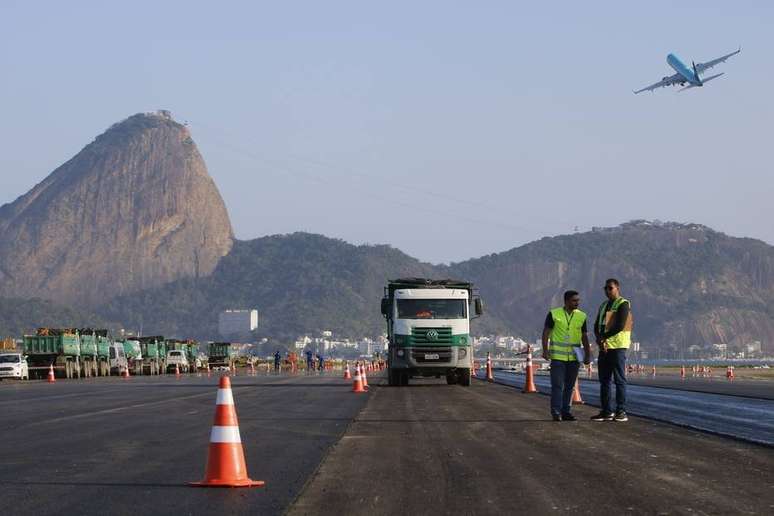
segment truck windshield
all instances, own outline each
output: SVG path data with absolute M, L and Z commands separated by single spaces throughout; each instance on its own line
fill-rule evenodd
M 19 356 L 17 355 L 0 355 L 0 363 L 19 363 L 20 361 Z
M 466 319 L 467 302 L 463 299 L 397 299 L 398 314 L 398 318 L 403 319 Z

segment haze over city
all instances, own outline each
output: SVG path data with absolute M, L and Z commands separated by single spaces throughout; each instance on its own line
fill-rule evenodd
M 750 236 L 774 243 L 767 207 L 774 191 L 767 150 L 774 73 L 771 68 L 773 7 L 767 3 L 651 2 L 633 6 L 616 3 L 528 5 L 499 2 L 466 6 L 437 2 L 366 5 L 355 2 L 260 5 L 245 2 L 216 7 L 198 2 L 138 2 L 123 6 L 80 2 L 47 4 L 43 17 L 39 5 L 14 2 L 0 5 L 0 64 L 5 72 L 0 92 L 7 101 L 0 124 L 4 150 L 0 158 L 0 203 L 12 202 L 113 123 L 136 112 L 167 109 L 187 124 L 225 201 L 238 239 L 304 230 L 359 243 L 387 243 L 427 262 L 450 262 L 497 252 L 543 237 L 641 218 L 698 222 L 736 236 Z M 678 94 L 672 87 L 634 97 L 631 91 L 670 74 L 664 56 L 674 51 L 687 62 L 706 60 L 736 49 L 740 44 L 744 51 L 722 67 L 727 74 L 706 87 Z

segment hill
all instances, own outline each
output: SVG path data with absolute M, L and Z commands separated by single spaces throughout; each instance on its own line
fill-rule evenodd
M 98 306 L 108 297 L 132 292 L 184 277 L 198 277 L 210 274 L 221 257 L 228 253 L 232 244 L 232 231 L 226 208 L 186 127 L 174 121 L 167 111 L 135 115 L 114 125 L 27 193 L 13 202 L 0 207 L 0 292 L 7 297 L 39 297 L 80 306 Z
M 61 306 L 47 300 L 35 299 L 0 298 L 0 338 L 7 336 L 19 337 L 25 334 L 32 334 L 39 327 L 70 328 L 74 327 L 78 328 L 89 327 L 110 328 L 114 326 L 95 314 L 85 311 L 81 311 L 71 307 Z
M 141 324 L 148 331 L 216 339 L 218 311 L 229 308 L 258 308 L 260 315 L 259 335 L 289 339 L 327 329 L 344 336 L 380 335 L 383 323 L 378 308 L 385 279 L 404 276 L 455 277 L 472 280 L 480 289 L 488 313 L 473 325 L 475 334 L 510 333 L 536 340 L 548 307 L 560 305 L 564 289 L 580 290 L 584 308 L 592 317 L 603 298 L 602 286 L 607 277 L 617 277 L 622 283 L 622 292 L 631 300 L 636 319 L 635 335 L 649 351 L 688 356 L 724 342 L 735 350 L 758 341 L 766 351 L 773 351 L 774 248 L 760 241 L 731 237 L 696 224 L 655 224 L 639 221 L 612 228 L 598 228 L 591 232 L 547 238 L 504 252 L 444 267 L 422 263 L 389 246 L 354 246 L 343 241 L 304 233 L 268 237 L 235 244 L 210 277 L 182 280 L 111 301 L 100 313 L 110 320 L 120 319 L 134 328 Z

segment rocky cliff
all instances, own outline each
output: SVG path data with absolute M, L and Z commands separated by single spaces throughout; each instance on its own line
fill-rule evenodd
M 30 191 L 12 203 L 0 207 L 0 287 L 4 296 L 41 297 L 79 306 L 97 306 L 111 297 L 157 286 L 180 278 L 206 276 L 212 272 L 221 258 L 231 250 L 233 233 L 225 206 L 186 127 L 174 121 L 167 111 L 135 115 L 111 127 Z

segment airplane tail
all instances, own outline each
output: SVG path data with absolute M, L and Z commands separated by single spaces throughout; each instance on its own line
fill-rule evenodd
M 710 81 L 723 75 L 724 75 L 724 72 L 718 74 L 707 77 L 702 80 L 702 84 L 706 83 Z M 691 85 L 684 87 L 677 91 L 681 92 L 698 86 L 692 84 Z

